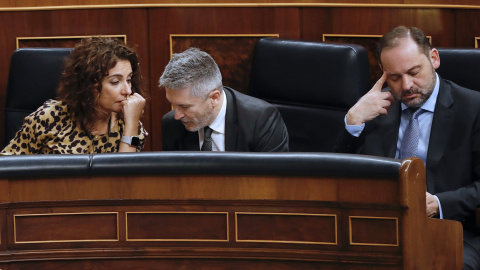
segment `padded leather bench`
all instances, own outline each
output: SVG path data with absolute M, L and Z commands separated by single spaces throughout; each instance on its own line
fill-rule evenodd
M 199 152 L 143 152 L 139 153 L 123 153 L 76 155 L 32 155 L 4 156 L 0 157 L 0 178 L 32 177 L 37 178 L 56 176 L 60 177 L 73 176 L 122 175 L 166 175 L 170 174 L 231 175 L 279 175 L 302 176 L 326 176 L 331 175 L 349 177 L 398 177 L 401 161 L 393 159 L 343 154 L 323 153 L 271 153 Z

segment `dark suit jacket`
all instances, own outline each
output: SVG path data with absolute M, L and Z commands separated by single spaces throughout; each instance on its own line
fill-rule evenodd
M 288 135 L 286 127 L 278 110 L 272 105 L 259 99 L 245 95 L 227 87 L 224 87 L 227 103 L 225 122 L 225 151 L 252 152 L 288 152 Z M 162 117 L 162 142 L 164 151 L 199 151 L 199 145 L 198 132 L 191 132 L 187 130 L 181 122 L 174 119 L 174 111 L 171 111 Z
M 480 252 L 480 241 L 477 230 L 474 225 L 474 210 L 480 206 L 480 93 L 459 86 L 447 80 L 440 80 L 440 86 L 434 113 L 426 163 L 426 182 L 427 191 L 437 196 L 440 200 L 444 218 L 462 221 L 465 230 L 469 230 L 476 233 L 476 243 L 470 243 Z M 335 148 L 337 152 L 355 153 L 395 158 L 400 121 L 401 107 L 399 102 L 395 102 L 390 108 L 387 116 L 380 116 L 367 123 L 364 130 L 359 138 L 352 137 L 344 128 L 340 133 Z

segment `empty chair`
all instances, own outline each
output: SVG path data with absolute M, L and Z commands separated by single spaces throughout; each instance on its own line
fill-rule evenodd
M 24 48 L 22 49 L 17 49 L 12 55 L 8 80 L 5 113 L 5 138 L 4 145 L 7 145 L 21 127 L 25 117 L 34 111 L 44 103 L 48 99 L 55 98 L 55 94 L 59 81 L 63 67 L 64 58 L 68 55 L 71 50 L 70 48 Z
M 437 70 L 437 73 L 443 78 L 454 82 L 459 85 L 473 90 L 480 91 L 480 82 L 479 78 L 480 74 L 480 49 L 454 48 L 438 48 L 440 59 L 440 66 Z
M 265 38 L 256 43 L 250 85 L 248 94 L 265 100 L 275 105 L 279 110 L 286 124 L 290 138 L 290 152 L 332 152 L 336 136 L 340 128 L 344 126 L 343 118 L 350 107 L 354 105 L 359 98 L 371 88 L 368 57 L 366 49 L 360 45 L 323 43 Z

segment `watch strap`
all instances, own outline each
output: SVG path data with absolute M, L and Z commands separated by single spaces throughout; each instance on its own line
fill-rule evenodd
M 132 146 L 138 146 L 140 142 L 139 137 L 137 136 L 122 136 L 121 139 L 121 141 L 128 144 Z

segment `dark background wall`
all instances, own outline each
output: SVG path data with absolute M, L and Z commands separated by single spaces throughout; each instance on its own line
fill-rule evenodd
M 171 44 L 176 42 L 177 36 L 185 36 L 194 43 L 199 38 L 209 37 L 213 48 L 220 48 L 224 52 L 229 52 L 229 44 L 235 44 L 235 39 L 244 37 L 258 38 L 262 36 L 276 35 L 280 38 L 313 41 L 321 41 L 325 38 L 330 41 L 347 41 L 364 43 L 367 39 L 373 39 L 400 24 L 419 27 L 431 36 L 433 47 L 457 47 L 474 48 L 480 36 L 480 5 L 476 6 L 476 0 L 432 0 L 414 1 L 417 5 L 412 5 L 413 1 L 343 1 L 351 4 L 334 4 L 322 3 L 298 4 L 293 1 L 286 3 L 259 1 L 255 4 L 242 4 L 242 1 L 223 1 L 223 5 L 215 1 L 195 1 L 190 4 L 179 4 L 169 5 L 170 1 L 136 1 L 134 6 L 121 5 L 132 1 L 109 0 L 99 1 L 64 1 L 58 6 L 60 1 L 21 1 L 7 0 L 0 5 L 0 142 L 3 141 L 4 111 L 9 65 L 11 54 L 17 47 L 17 38 L 31 37 L 35 39 L 42 37 L 36 44 L 50 46 L 57 44 L 58 38 L 98 35 L 126 35 L 128 44 L 137 46 L 147 88 L 151 91 L 148 107 L 142 120 L 150 134 L 146 150 L 161 151 L 161 130 L 160 123 L 162 115 L 171 109 L 165 98 L 164 91 L 157 87 L 157 81 L 170 57 L 172 48 Z M 241 65 L 227 65 L 232 57 L 215 56 L 218 63 L 226 65 L 222 72 L 228 81 L 229 74 L 241 73 L 248 80 L 250 58 L 254 48 L 249 48 L 238 61 Z M 247 91 L 245 83 L 236 85 L 233 81 L 233 87 L 243 92 Z M 376 64 L 373 60 L 371 69 L 375 69 Z M 104 5 L 91 6 L 93 2 Z M 325 34 L 334 34 L 339 36 L 330 37 Z M 232 50 L 241 50 L 236 46 Z

